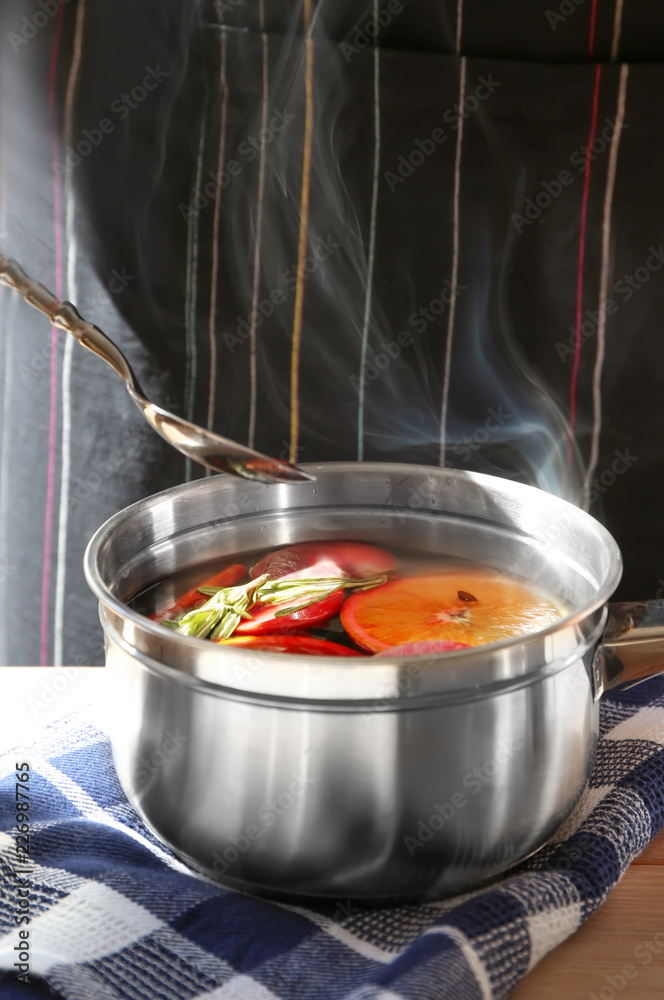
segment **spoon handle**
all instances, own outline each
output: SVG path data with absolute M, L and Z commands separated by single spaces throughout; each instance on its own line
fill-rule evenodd
M 127 360 L 118 347 L 97 327 L 81 317 L 74 305 L 59 299 L 40 283 L 28 276 L 17 262 L 0 255 L 0 282 L 16 290 L 26 302 L 47 316 L 52 325 L 73 335 L 80 344 L 109 364 L 129 388 L 142 395 L 141 389 Z

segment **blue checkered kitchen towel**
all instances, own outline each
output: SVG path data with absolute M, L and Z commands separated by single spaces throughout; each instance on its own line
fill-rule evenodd
M 601 740 L 591 783 L 557 841 L 489 888 L 439 903 L 364 909 L 357 904 L 308 909 L 262 900 L 216 886 L 193 874 L 155 840 L 130 807 L 115 777 L 108 740 L 79 714 L 56 722 L 34 747 L 0 757 L 0 853 L 3 883 L 0 911 L 0 998 L 55 996 L 76 1000 L 189 1000 L 400 1000 L 495 1000 L 506 997 L 519 981 L 544 955 L 570 935 L 603 902 L 629 864 L 664 823 L 664 679 L 656 679 L 621 694 L 608 694 L 601 701 Z M 17 925 L 21 851 L 17 867 L 16 763 L 30 761 L 30 848 L 29 925 Z M 17 980 L 14 964 L 28 940 L 30 985 Z

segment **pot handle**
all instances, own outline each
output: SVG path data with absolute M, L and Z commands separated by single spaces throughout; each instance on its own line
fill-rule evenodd
M 664 673 L 664 600 L 650 600 L 642 602 L 609 603 L 607 624 L 593 661 L 594 673 L 604 691 L 619 688 L 625 690 L 651 677 Z

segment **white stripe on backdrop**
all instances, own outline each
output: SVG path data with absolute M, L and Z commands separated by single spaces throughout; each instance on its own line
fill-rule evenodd
M 13 435 L 11 424 L 13 369 L 14 357 L 13 332 L 15 326 L 14 317 L 19 299 L 17 295 L 8 295 L 3 285 L 0 300 L 0 333 L 4 335 L 5 347 L 5 362 L 4 366 L 2 426 L 0 430 L 0 666 L 5 666 L 8 658 L 7 636 L 8 618 L 3 611 L 7 604 L 6 597 L 8 580 L 13 568 L 9 562 L 8 547 L 8 524 L 10 468 L 10 445 Z M 0 227 L 5 217 L 3 212 L 0 216 Z M 1 199 L 0 206 L 5 206 L 5 199 Z
M 371 316 L 375 253 L 375 244 L 381 144 L 380 117 L 380 48 L 376 45 L 373 52 L 374 84 L 373 91 L 374 113 L 374 152 L 369 243 L 367 269 L 365 306 L 364 310 L 359 379 L 358 430 L 358 445 L 357 450 L 358 462 L 364 459 L 364 419 L 365 385 L 364 375 L 366 363 Z M 378 10 L 378 0 L 374 0 L 374 17 L 377 22 Z
M 186 275 L 185 302 L 186 356 L 184 399 L 184 411 L 185 419 L 193 421 L 198 362 L 197 343 L 198 256 L 199 252 L 199 211 L 190 211 L 188 215 L 188 229 Z M 207 94 L 203 105 L 195 174 L 191 199 L 192 204 L 197 205 L 201 184 L 205 148 L 208 99 Z M 192 459 L 185 458 L 185 482 L 192 481 Z
M 63 644 L 68 523 L 69 489 L 71 462 L 71 377 L 74 342 L 71 336 L 63 334 L 65 339 L 61 380 L 62 413 L 61 426 L 61 467 L 57 541 L 56 574 L 54 616 L 54 637 L 53 666 L 61 666 L 63 661 Z M 64 146 L 73 144 L 74 124 L 74 105 L 80 69 L 86 5 L 86 0 L 81 0 L 77 7 L 73 55 L 66 90 L 64 116 Z M 72 171 L 67 171 L 65 181 L 65 239 L 67 251 L 67 299 L 76 304 L 78 300 L 78 289 L 76 277 L 76 262 L 78 245 L 74 225 L 76 214 L 76 202 L 72 184 Z
M 459 213 L 462 145 L 463 145 L 464 119 L 460 115 L 455 154 L 454 175 L 453 206 L 452 261 L 450 280 L 450 303 L 447 328 L 440 424 L 440 443 L 439 466 L 444 467 L 446 456 L 446 426 L 449 394 L 451 359 L 454 329 L 456 294 L 458 275 L 459 241 Z M 460 61 L 459 80 L 459 107 L 463 107 L 465 95 L 466 60 L 463 56 Z
M 253 268 L 252 302 L 250 316 L 250 412 L 248 436 L 248 446 L 253 449 L 255 440 L 257 397 L 257 350 L 256 325 L 260 278 L 260 259 L 262 240 L 262 230 L 266 153 L 266 144 L 261 142 L 259 165 L 259 173 L 256 214 L 256 229 Z M 268 41 L 266 33 L 262 33 L 262 86 L 261 135 L 265 135 L 267 125 L 268 103 Z
M 215 190 L 212 256 L 211 291 L 210 304 L 209 331 L 210 371 L 209 380 L 207 426 L 211 431 L 213 427 L 216 396 L 217 355 L 216 328 L 217 289 L 219 265 L 219 243 L 222 179 L 225 163 L 228 97 L 228 89 L 226 77 L 226 33 L 220 30 L 220 84 L 222 99 L 217 171 Z M 207 469 L 205 475 L 211 475 L 211 470 Z
M 623 6 L 623 0 L 616 0 L 615 6 L 613 30 L 611 49 L 611 60 L 615 61 L 618 56 L 620 41 L 622 24 Z
M 463 0 L 457 0 L 456 28 L 455 51 L 458 56 L 461 51 L 462 32 L 463 20 Z
M 601 385 L 605 352 L 606 316 L 606 305 L 609 277 L 611 270 L 611 232 L 613 200 L 619 147 L 625 111 L 625 105 L 628 74 L 628 66 L 623 64 L 620 74 L 615 123 L 611 139 L 603 211 L 600 268 L 600 282 L 598 300 L 598 315 L 595 363 L 593 371 L 593 422 L 590 453 L 582 490 L 583 506 L 587 509 L 589 504 L 590 484 L 597 465 L 602 424 L 602 406 Z

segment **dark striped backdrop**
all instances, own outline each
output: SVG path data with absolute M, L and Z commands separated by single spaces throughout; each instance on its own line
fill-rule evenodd
M 608 525 L 624 550 L 626 569 L 620 595 L 634 599 L 664 595 L 664 533 L 661 519 L 663 358 L 660 318 L 664 268 L 662 11 L 643 2 L 408 1 L 288 3 L 283 0 L 220 0 L 216 3 L 22 0 L 1 14 L 0 237 L 2 248 L 108 332 L 125 350 L 149 395 L 189 417 L 268 452 L 305 461 L 344 459 L 415 461 L 489 471 L 539 484 L 581 503 Z M 132 501 L 202 473 L 152 436 L 111 370 L 56 332 L 5 289 L 0 306 L 0 663 L 85 663 L 103 660 L 101 633 L 81 569 L 85 541 L 103 520 Z

